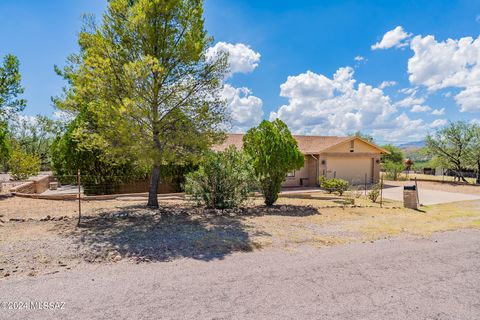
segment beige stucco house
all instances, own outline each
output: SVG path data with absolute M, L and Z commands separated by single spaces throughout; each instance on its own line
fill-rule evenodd
M 380 171 L 380 156 L 389 152 L 371 143 L 358 137 L 313 136 L 308 136 L 294 135 L 300 150 L 305 155 L 305 162 L 304 167 L 288 174 L 283 185 L 285 187 L 310 186 L 311 187 L 318 185 L 320 175 L 329 178 L 335 177 L 347 180 L 352 184 L 361 184 L 378 182 Z M 243 134 L 228 134 L 224 143 L 213 147 L 214 150 L 219 151 L 225 150 L 228 146 L 233 145 L 240 149 L 243 144 Z

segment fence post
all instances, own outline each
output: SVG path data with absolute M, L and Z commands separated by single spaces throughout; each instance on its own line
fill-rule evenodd
M 383 175 L 381 176 L 380 189 L 380 206 L 382 209 L 383 205 Z
M 366 197 L 367 195 L 367 173 L 365 173 L 364 187 L 365 195 Z
M 79 226 L 81 222 L 81 176 L 80 169 L 78 169 L 77 174 L 78 193 L 78 208 L 79 212 L 78 217 L 78 221 L 77 226 Z
M 417 177 L 415 177 L 415 187 L 417 198 L 417 205 L 420 205 L 419 196 L 418 190 Z
M 215 208 L 215 180 L 213 180 L 212 183 L 213 184 L 212 191 L 212 206 L 214 210 Z

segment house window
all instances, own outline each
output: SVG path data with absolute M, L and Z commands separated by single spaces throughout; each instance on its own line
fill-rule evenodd
M 293 171 L 288 173 L 287 173 L 286 177 L 295 177 L 295 171 Z

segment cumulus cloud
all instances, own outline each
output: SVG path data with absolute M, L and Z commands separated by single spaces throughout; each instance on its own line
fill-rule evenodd
M 401 107 L 410 107 L 416 105 L 420 105 L 424 103 L 425 102 L 425 98 L 423 97 L 415 97 L 414 93 L 413 95 L 407 97 L 395 103 L 396 106 Z
M 396 28 L 385 33 L 381 41 L 374 44 L 371 47 L 372 50 L 383 49 L 388 49 L 394 47 L 403 47 L 408 45 L 405 40 L 409 38 L 412 34 L 407 33 L 403 30 L 402 26 L 397 26 Z
M 379 86 L 380 89 L 384 89 L 384 88 L 393 86 L 397 85 L 397 82 L 395 81 L 383 81 Z
M 413 113 L 427 112 L 432 110 L 432 108 L 428 106 L 424 105 L 415 105 L 409 110 Z
M 227 76 L 228 77 L 236 73 L 250 73 L 254 71 L 258 66 L 261 57 L 260 53 L 256 52 L 246 45 L 241 43 L 234 44 L 223 42 L 218 42 L 212 48 L 207 49 L 206 56 L 207 60 L 210 60 L 216 57 L 220 53 L 228 53 L 229 73 Z
M 263 117 L 263 112 L 262 107 L 263 103 L 261 99 L 252 95 L 252 92 L 246 87 L 236 88 L 228 84 L 225 84 L 221 95 L 227 100 L 227 108 L 231 116 L 231 123 L 232 127 L 229 131 L 234 132 L 244 132 L 250 128 L 259 124 Z
M 445 88 L 459 88 L 461 91 L 455 96 L 455 100 L 460 107 L 460 111 L 465 112 L 473 112 L 480 111 L 480 37 L 474 39 L 471 37 L 466 37 L 458 39 L 448 39 L 444 41 L 437 41 L 433 35 L 428 35 L 424 37 L 420 36 L 415 36 L 410 43 L 410 47 L 415 54 L 408 60 L 408 67 L 409 79 L 412 84 L 421 85 L 425 87 L 432 92 Z
M 445 113 L 445 108 L 440 108 L 442 109 L 434 109 L 431 114 L 434 115 L 438 116 L 446 114 Z
M 408 137 L 414 137 L 418 134 L 425 134 L 425 125 L 422 120 L 410 120 L 407 115 L 396 115 L 397 109 L 389 97 L 385 95 L 381 89 L 362 83 L 357 83 L 353 77 L 354 71 L 351 67 L 338 68 L 332 78 L 309 71 L 298 75 L 288 77 L 287 81 L 281 85 L 281 96 L 288 99 L 288 103 L 282 106 L 276 111 L 270 113 L 270 119 L 279 118 L 287 123 L 291 130 L 298 134 L 337 135 L 342 135 L 359 130 L 372 130 L 378 137 L 382 137 L 389 141 L 400 138 L 404 140 Z M 411 132 L 405 131 L 412 128 Z M 395 131 L 395 135 L 390 134 Z

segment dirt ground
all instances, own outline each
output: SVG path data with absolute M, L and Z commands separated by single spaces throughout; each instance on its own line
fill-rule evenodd
M 450 192 L 469 194 L 476 195 L 480 195 L 480 185 L 468 185 L 444 182 L 426 181 L 417 181 L 419 189 L 422 188 L 426 189 L 443 191 Z M 385 181 L 385 186 L 396 186 L 413 185 L 415 181 Z
M 34 301 L 57 303 L 62 309 L 0 309 L 0 319 L 79 319 L 263 319 L 382 320 L 386 319 L 405 320 L 478 320 L 480 312 L 480 230 L 459 230 L 439 233 L 427 238 L 404 236 L 364 243 L 360 242 L 318 249 L 303 245 L 291 250 L 257 250 L 251 253 L 237 252 L 217 260 L 180 259 L 167 263 L 149 263 L 135 264 L 127 261 L 105 264 L 90 264 L 76 267 L 75 272 L 64 272 L 36 277 L 14 278 L 0 282 L 0 300 L 27 303 Z
M 101 265 L 125 261 L 133 263 L 163 262 L 186 258 L 203 261 L 222 259 L 236 252 L 248 252 L 256 250 L 294 250 L 300 246 L 307 246 L 316 248 L 355 242 L 367 242 L 399 235 L 428 236 L 435 232 L 468 228 L 480 228 L 480 201 L 425 207 L 419 212 L 400 208 L 398 202 L 385 202 L 383 208 L 362 198 L 356 200 L 356 206 L 345 206 L 345 198 L 317 192 L 282 196 L 274 208 L 264 208 L 258 198 L 239 211 L 206 211 L 189 202 L 179 199 L 161 200 L 162 210 L 146 210 L 144 199 L 97 201 L 85 203 L 82 209 L 83 214 L 81 227 L 77 227 L 76 202 L 61 202 L 7 197 L 1 199 L 0 228 L 0 279 L 7 280 L 20 277 L 32 277 L 76 269 L 80 266 L 95 264 Z

